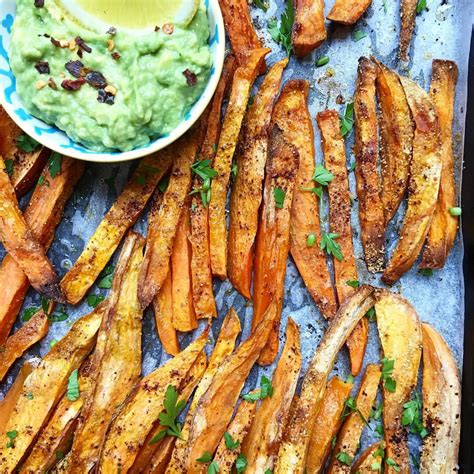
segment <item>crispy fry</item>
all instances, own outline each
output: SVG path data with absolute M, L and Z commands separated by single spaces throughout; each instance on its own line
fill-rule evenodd
M 321 239 L 318 198 L 316 194 L 307 190 L 314 188 L 315 183 L 312 179 L 315 167 L 314 132 L 307 104 L 309 85 L 308 81 L 298 80 L 291 80 L 286 83 L 273 112 L 273 120 L 283 132 L 286 141 L 294 145 L 299 155 L 299 166 L 297 174 L 291 211 L 290 230 L 290 251 L 299 271 L 308 290 L 324 317 L 328 319 L 333 316 L 337 310 L 334 291 L 326 261 L 326 255 L 319 245 L 307 246 L 308 235 L 314 234 L 318 243 Z
M 70 270 L 61 281 L 61 288 L 69 304 L 77 304 L 84 296 L 106 265 L 129 229 L 133 226 L 149 200 L 157 184 L 169 169 L 175 156 L 174 145 L 141 160 L 137 168 L 122 192 L 100 223 L 81 254 Z
M 197 318 L 206 318 L 210 315 L 216 316 L 217 312 L 213 293 L 212 276 L 210 261 L 209 236 L 208 207 L 204 205 L 200 193 L 196 193 L 191 196 L 191 234 L 189 239 L 192 247 L 191 258 L 192 292 L 194 307 Z M 222 104 L 236 67 L 236 61 L 234 55 L 228 55 L 225 60 L 222 74 L 211 104 L 205 136 L 197 160 L 209 159 L 213 161 L 221 129 L 221 118 Z M 202 187 L 202 180 L 196 175 L 194 181 L 194 190 Z
M 380 177 L 378 173 L 378 150 L 377 119 L 375 95 L 376 66 L 368 59 L 362 56 L 359 61 L 357 82 L 354 103 L 355 124 L 356 128 L 354 149 L 357 163 L 355 171 L 359 206 L 359 215 L 361 230 L 361 236 L 367 268 L 371 272 L 377 272 L 382 271 L 384 264 L 385 242 L 385 230 L 384 211 L 380 193 L 381 186 Z
M 186 375 L 201 353 L 208 340 L 208 332 L 206 331 L 184 350 L 164 365 L 142 379 L 132 390 L 123 405 L 116 414 L 108 430 L 101 454 L 99 472 L 115 472 L 119 470 L 126 472 L 130 469 L 140 449 L 163 409 L 163 403 L 168 386 L 172 385 L 178 392 L 186 385 Z
M 125 241 L 116 268 L 109 298 L 110 306 L 105 317 L 99 334 L 100 350 L 94 357 L 94 375 L 95 385 L 83 408 L 80 422 L 75 434 L 70 463 L 70 472 L 83 472 L 94 467 L 99 459 L 100 450 L 106 431 L 116 407 L 122 403 L 130 390 L 136 383 L 141 371 L 141 323 L 142 313 L 137 294 L 138 275 L 143 259 L 144 238 L 132 231 L 130 231 Z
M 461 387 L 456 362 L 447 344 L 438 332 L 430 324 L 422 323 L 423 349 L 423 423 L 429 430 L 429 434 L 423 441 L 420 472 L 424 474 L 435 472 L 447 474 L 458 470 L 458 455 L 461 429 L 460 416 L 461 405 L 460 401 Z
M 409 452 L 407 444 L 407 433 L 401 422 L 404 404 L 408 402 L 412 391 L 416 384 L 421 355 L 422 340 L 421 327 L 418 315 L 410 304 L 403 298 L 386 290 L 378 290 L 376 306 L 377 322 L 384 358 L 394 362 L 394 368 L 390 376 L 396 383 L 396 392 L 390 392 L 384 384 L 383 397 L 384 404 L 383 419 L 387 458 L 392 458 L 403 473 L 409 473 Z M 385 471 L 394 474 L 396 470 L 391 466 L 386 465 Z
M 325 26 L 324 9 L 324 0 L 294 0 L 295 20 L 293 25 L 292 38 L 293 49 L 297 57 L 304 57 L 317 48 L 326 40 L 327 34 Z
M 54 232 L 61 219 L 64 207 L 72 193 L 75 185 L 82 175 L 84 168 L 84 162 L 66 157 L 62 157 L 61 164 L 61 172 L 53 178 L 47 168 L 42 172 L 44 183 L 48 182 L 49 186 L 37 186 L 24 213 L 24 219 L 33 235 L 44 248 L 48 248 L 54 236 Z M 4 343 L 13 325 L 30 285 L 28 278 L 14 259 L 10 255 L 6 255 L 0 267 L 0 345 Z
M 455 62 L 443 60 L 434 60 L 432 68 L 432 80 L 430 90 L 430 98 L 437 113 L 441 135 L 441 152 L 442 168 L 437 206 L 434 213 L 423 254 L 423 259 L 420 265 L 421 268 L 442 268 L 454 243 L 459 225 L 459 217 L 450 214 L 450 209 L 457 206 L 457 192 L 454 173 L 453 138 L 452 130 L 453 124 L 453 113 L 458 70 Z
M 336 0 L 336 1 L 327 17 L 328 20 L 345 25 L 351 25 L 356 23 L 365 12 L 372 2 L 372 0 Z
M 289 472 L 300 474 L 304 472 L 308 448 L 320 405 L 325 393 L 327 378 L 333 366 L 338 353 L 345 341 L 359 321 L 374 304 L 373 293 L 374 289 L 367 285 L 362 285 L 354 295 L 343 303 L 320 343 L 315 353 L 304 378 L 300 396 L 295 405 L 294 415 L 287 426 L 279 451 L 274 474 L 285 474 Z
M 312 435 L 309 443 L 308 454 L 306 462 L 306 469 L 308 473 L 315 473 L 322 472 L 331 449 L 332 438 L 336 436 L 342 421 L 341 416 L 344 408 L 344 404 L 352 389 L 353 383 L 347 383 L 335 376 L 331 379 L 327 385 L 326 391 L 317 415 Z
M 379 119 L 382 187 L 381 196 L 384 209 L 386 224 L 392 219 L 407 189 L 410 163 L 412 151 L 414 126 L 410 111 L 398 74 L 385 66 L 372 57 L 372 61 L 376 64 L 377 68 L 376 88 L 380 109 Z
M 392 256 L 382 277 L 384 283 L 392 285 L 406 272 L 410 269 L 418 256 L 426 238 L 436 207 L 442 167 L 441 158 L 440 132 L 435 110 L 427 94 L 416 83 L 409 79 L 400 77 L 415 124 L 415 129 L 413 145 L 413 155 L 410 167 L 409 189 L 408 204 L 398 242 Z
M 7 339 L 2 351 L 0 354 L 0 382 L 2 381 L 9 369 L 18 358 L 22 356 L 24 352 L 41 339 L 48 333 L 49 323 L 47 315 L 41 310 L 37 311 L 29 321 L 11 336 Z
M 417 0 L 400 0 L 400 16 L 401 20 L 400 27 L 399 56 L 400 60 L 407 62 L 409 58 L 408 54 L 414 30 L 416 18 L 416 10 L 418 2 Z
M 258 214 L 262 198 L 262 191 L 268 148 L 268 131 L 272 114 L 273 106 L 280 88 L 282 73 L 288 62 L 286 58 L 274 65 L 267 74 L 246 116 L 242 134 L 243 140 L 241 151 L 236 155 L 237 173 L 232 189 L 230 201 L 230 220 L 228 240 L 228 276 L 234 287 L 247 299 L 251 298 L 250 289 L 252 274 L 253 250 L 258 224 Z
M 14 441 L 14 447 L 6 447 L 6 442 L 0 443 L 0 471 L 5 472 L 12 472 L 26 453 L 37 434 L 47 421 L 52 410 L 65 391 L 70 374 L 74 369 L 78 368 L 92 348 L 104 313 L 104 306 L 100 305 L 93 312 L 75 322 L 68 334 L 55 345 L 26 379 L 23 385 L 21 395 L 18 399 L 5 428 L 5 432 L 16 431 L 17 435 Z M 29 397 L 30 392 L 34 398 Z
M 232 160 L 239 136 L 244 115 L 246 111 L 251 88 L 256 77 L 258 69 L 269 50 L 268 48 L 253 49 L 239 68 L 235 72 L 229 101 L 223 123 L 213 167 L 218 174 L 213 179 L 211 185 L 211 196 L 209 206 L 209 222 L 210 256 L 212 273 L 220 278 L 226 278 L 227 256 L 227 239 L 225 210 L 227 198 L 227 190 L 230 176 Z
M 378 470 L 373 468 L 379 466 L 380 466 L 379 471 L 380 470 L 383 462 L 383 456 L 385 444 L 381 441 L 373 444 L 365 449 L 354 464 L 351 469 L 351 473 L 370 474 Z
M 369 417 L 375 400 L 379 383 L 381 376 L 381 370 L 380 365 L 368 364 L 362 379 L 358 394 L 355 400 L 356 406 L 356 410 L 349 414 L 345 420 L 339 433 L 337 439 L 333 452 L 332 458 L 327 472 L 331 474 L 336 473 L 350 473 L 351 467 L 337 459 L 337 455 L 341 452 L 347 454 L 352 462 L 357 451 L 361 435 Z
M 328 185 L 328 191 L 330 207 L 329 215 L 330 227 L 330 232 L 339 234 L 338 243 L 343 257 L 341 261 L 334 258 L 333 262 L 337 296 L 340 304 L 353 294 L 355 289 L 346 282 L 358 280 L 352 236 L 351 217 L 351 203 L 344 140 L 340 133 L 339 114 L 333 110 L 327 110 L 318 114 L 317 121 L 321 132 L 323 153 L 327 170 L 333 175 L 333 179 Z M 362 368 L 368 336 L 368 324 L 366 319 L 362 319 L 358 324 L 348 340 L 347 345 L 350 355 L 351 369 L 352 375 L 357 375 Z
M 286 342 L 272 379 L 273 395 L 264 399 L 253 421 L 249 432 L 242 445 L 242 451 L 247 459 L 247 472 L 262 474 L 268 470 L 272 470 L 285 427 L 289 418 L 289 413 L 301 367 L 301 360 L 299 329 L 295 322 L 289 317 L 286 332 Z

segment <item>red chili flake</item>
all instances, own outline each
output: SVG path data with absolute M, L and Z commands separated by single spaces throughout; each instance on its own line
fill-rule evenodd
M 107 81 L 103 74 L 97 71 L 91 71 L 86 74 L 85 79 L 86 82 L 93 87 L 97 89 L 102 89 L 107 86 Z
M 76 61 L 68 61 L 65 65 L 66 70 L 73 76 L 77 78 L 81 77 L 81 71 L 84 67 L 83 63 L 78 60 L 74 60 Z
M 40 74 L 48 74 L 50 73 L 50 69 L 49 64 L 47 61 L 38 61 L 35 65 L 35 67 Z
M 183 70 L 183 74 L 186 78 L 188 86 L 192 86 L 196 85 L 197 81 L 197 77 L 195 73 L 194 73 L 188 69 L 187 68 L 184 72 Z
M 55 78 L 50 77 L 48 80 L 48 85 L 51 89 L 56 90 L 58 89 L 57 85 L 54 79 Z
M 111 26 L 106 32 L 106 34 L 113 35 L 115 35 L 117 33 L 117 29 L 115 27 Z
M 92 49 L 86 44 L 82 38 L 78 36 L 75 39 L 76 44 L 78 45 L 80 49 L 88 53 L 91 53 Z
M 98 95 L 97 100 L 99 103 L 104 103 L 109 105 L 113 105 L 114 103 L 115 97 L 112 93 L 107 92 L 103 89 L 99 89 L 98 91 Z
M 115 60 L 116 60 L 120 59 L 121 55 L 117 52 L 115 52 L 111 54 L 111 57 Z
M 34 6 L 38 8 L 40 8 L 44 7 L 44 0 L 35 0 L 34 2 Z
M 174 30 L 174 25 L 170 23 L 167 23 L 163 25 L 162 28 L 163 33 L 170 35 L 173 34 Z
M 72 91 L 76 91 L 80 89 L 85 82 L 86 82 L 84 78 L 79 78 L 75 80 L 67 80 L 67 79 L 62 81 L 61 85 L 64 89 Z

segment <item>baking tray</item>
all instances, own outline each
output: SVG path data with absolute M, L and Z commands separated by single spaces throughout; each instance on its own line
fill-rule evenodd
M 329 40 L 314 53 L 303 60 L 292 58 L 284 75 L 284 80 L 292 78 L 308 79 L 311 84 L 309 103 L 312 116 L 326 108 L 342 109 L 340 97 L 349 102 L 354 90 L 358 57 L 373 55 L 389 66 L 413 78 L 426 88 L 429 84 L 432 58 L 443 58 L 455 60 L 459 68 L 454 127 L 456 140 L 455 146 L 457 183 L 461 186 L 462 157 L 467 90 L 467 78 L 472 8 L 472 0 L 454 0 L 448 4 L 439 0 L 427 0 L 429 10 L 417 17 L 417 25 L 409 65 L 399 65 L 396 60 L 398 45 L 398 1 L 374 0 L 373 4 L 354 28 L 328 26 Z M 88 164 L 86 171 L 66 208 L 64 217 L 56 233 L 49 255 L 61 275 L 65 273 L 78 256 L 100 221 L 125 184 L 135 164 L 114 165 Z M 459 235 L 444 269 L 437 271 L 430 278 L 417 273 L 416 266 L 392 288 L 402 293 L 416 308 L 422 320 L 433 324 L 447 341 L 461 370 L 463 357 L 464 309 L 463 249 L 462 239 Z M 291 259 L 288 259 L 284 305 L 280 335 L 281 342 L 289 315 L 300 325 L 302 350 L 304 358 L 302 374 L 306 371 L 308 363 L 326 328 L 326 324 L 309 295 Z M 252 310 L 251 304 L 235 291 L 229 282 L 216 281 L 214 286 L 219 316 L 213 323 L 212 334 L 217 335 L 224 315 L 232 305 L 242 319 L 242 340 L 250 333 Z M 147 374 L 168 359 L 157 339 L 152 314 L 148 311 L 145 315 L 143 325 L 143 373 Z M 50 341 L 60 339 L 68 330 L 74 320 L 91 310 L 84 301 L 80 306 L 65 308 L 70 317 L 65 321 L 53 324 L 46 338 L 25 355 L 25 359 L 44 355 L 49 349 Z M 268 13 L 252 8 L 252 17 L 260 35 L 273 49 L 268 61 L 270 65 L 285 55 L 280 47 L 272 42 L 266 28 L 268 19 L 280 15 L 284 2 L 271 0 Z M 356 238 L 354 242 L 360 281 L 380 285 L 379 277 L 368 274 L 363 260 L 360 239 Z M 375 324 L 371 322 L 369 343 L 364 363 L 380 361 L 380 352 Z M 245 390 L 252 388 L 256 385 L 261 374 L 271 374 L 275 366 L 255 367 L 248 378 Z M 404 208 L 401 208 L 387 234 L 389 251 L 393 250 L 398 229 L 402 221 Z M 346 352 L 342 351 L 333 372 L 345 378 L 349 372 Z M 17 361 L 0 390 L 2 396 L 16 376 L 22 361 Z M 366 429 L 361 445 L 362 449 L 376 438 L 375 433 Z M 25 302 L 25 307 L 39 304 L 39 296 L 30 291 Z M 463 450 L 463 472 L 473 472 L 464 459 L 472 448 L 472 439 L 467 437 L 470 448 Z M 134 226 L 137 231 L 146 234 L 146 212 Z M 348 166 L 355 160 L 352 151 L 353 135 L 347 141 Z M 325 67 L 315 68 L 315 59 L 327 55 L 331 59 Z M 356 202 L 352 210 L 352 223 L 357 235 L 358 227 L 358 211 Z M 322 163 L 319 135 L 316 125 L 316 162 Z M 467 236 L 474 242 L 474 216 L 471 216 L 472 227 L 465 229 Z M 368 36 L 356 42 L 353 35 L 355 30 L 362 30 Z M 419 448 L 419 441 L 410 435 L 410 443 L 413 454 Z M 322 215 L 327 216 L 327 197 L 322 201 Z M 182 335 L 182 345 L 186 345 L 194 335 Z M 355 197 L 354 176 L 351 172 L 351 190 Z M 91 293 L 105 293 L 93 286 Z M 321 227 L 327 227 L 328 223 L 324 216 Z M 328 0 L 326 7 L 327 13 L 333 2 Z M 465 208 L 464 223 L 469 221 Z M 472 272 L 472 265 L 468 265 L 467 272 Z M 15 330 L 22 324 L 19 318 Z M 472 348 L 472 341 L 465 346 Z M 474 203 L 474 195 L 469 202 Z

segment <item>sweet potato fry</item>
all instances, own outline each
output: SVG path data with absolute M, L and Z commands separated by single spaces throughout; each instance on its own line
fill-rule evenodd
M 95 341 L 97 332 L 100 326 L 105 306 L 99 306 L 91 313 L 75 322 L 68 334 L 55 345 L 25 380 L 19 397 L 6 425 L 5 432 L 16 432 L 17 434 L 11 447 L 5 442 L 0 443 L 0 471 L 5 472 L 12 472 L 24 456 L 40 430 L 47 421 L 52 410 L 66 390 L 69 376 L 74 369 L 78 368 L 92 348 Z M 33 400 L 29 395 L 33 394 Z
M 253 421 L 249 432 L 245 438 L 242 447 L 242 452 L 246 456 L 248 472 L 258 473 L 262 474 L 268 470 L 272 470 L 285 427 L 289 418 L 289 412 L 301 367 L 301 359 L 299 329 L 296 323 L 290 317 L 286 331 L 286 342 L 272 379 L 273 393 L 272 397 L 268 397 L 263 400 Z
M 342 261 L 334 258 L 333 262 L 337 296 L 340 304 L 353 294 L 355 289 L 347 283 L 358 279 L 352 236 L 351 217 L 351 203 L 344 140 L 340 132 L 339 114 L 333 110 L 327 110 L 318 114 L 317 121 L 321 132 L 322 144 L 326 169 L 333 175 L 332 181 L 328 184 L 330 232 L 339 235 L 337 242 L 341 249 Z M 347 346 L 349 350 L 352 374 L 357 375 L 362 368 L 368 336 L 368 321 L 362 318 L 347 341 Z
M 410 163 L 412 153 L 413 135 L 414 126 L 408 104 L 398 74 L 373 58 L 370 59 L 377 65 L 376 90 L 380 109 L 379 120 L 382 186 L 381 194 L 385 215 L 385 222 L 388 223 L 394 215 L 407 189 Z
M 63 210 L 66 202 L 72 194 L 75 185 L 82 175 L 84 168 L 84 162 L 66 157 L 62 157 L 61 164 L 61 171 L 53 177 L 46 167 L 42 174 L 43 181 L 49 185 L 37 186 L 24 213 L 24 219 L 33 235 L 44 248 L 48 248 L 54 236 L 54 232 L 61 219 Z M 11 255 L 6 255 L 0 267 L 0 345 L 4 343 L 13 325 L 30 285 L 28 278 Z
M 253 248 L 258 226 L 258 214 L 262 198 L 262 191 L 268 148 L 268 133 L 274 104 L 280 88 L 282 73 L 288 62 L 286 58 L 277 63 L 270 69 L 254 99 L 245 119 L 242 135 L 242 147 L 236 158 L 237 168 L 237 174 L 232 189 L 230 201 L 230 220 L 228 240 L 228 276 L 234 287 L 247 299 L 251 299 L 250 288 L 252 275 L 253 253 Z
M 25 351 L 41 339 L 47 334 L 49 326 L 48 316 L 41 309 L 36 313 L 35 313 L 29 321 L 11 336 L 7 339 L 0 354 L 0 382 L 2 381 L 11 366 L 18 358 L 22 356 Z
M 383 419 L 387 457 L 392 459 L 403 473 L 409 473 L 409 452 L 407 444 L 407 433 L 401 422 L 404 404 L 408 402 L 412 391 L 416 384 L 421 355 L 422 340 L 421 325 L 417 314 L 411 305 L 403 298 L 386 290 L 378 290 L 376 306 L 377 322 L 384 358 L 383 369 L 385 374 L 384 381 L 383 399 L 384 403 Z M 386 472 L 395 473 L 394 467 L 386 464 Z M 387 381 L 387 376 L 392 379 Z
M 321 239 L 318 198 L 316 194 L 307 190 L 313 189 L 315 184 L 313 179 L 315 168 L 314 130 L 307 105 L 309 82 L 301 80 L 291 80 L 286 83 L 282 91 L 273 113 L 273 120 L 283 132 L 286 141 L 294 145 L 299 155 L 299 166 L 294 190 L 290 224 L 290 251 L 306 287 L 323 315 L 327 319 L 335 315 L 337 309 L 334 291 L 326 261 L 326 255 L 319 245 L 308 246 L 307 241 L 309 235 L 314 235 L 318 243 Z
M 308 473 L 317 473 L 322 472 L 331 449 L 332 438 L 336 436 L 342 422 L 341 416 L 343 412 L 345 402 L 351 392 L 353 384 L 344 382 L 337 377 L 333 377 L 327 385 L 326 391 L 317 415 L 312 435 L 309 443 L 308 454 L 306 462 L 306 469 Z
M 336 1 L 327 17 L 328 20 L 345 25 L 351 25 L 356 23 L 365 12 L 372 2 L 372 0 L 336 0 Z
M 418 4 L 418 0 L 401 0 L 400 5 L 400 15 L 401 21 L 400 25 L 399 58 L 403 61 L 407 62 L 409 58 L 409 50 L 415 26 L 416 16 L 416 9 Z
M 192 283 L 192 294 L 195 312 L 198 319 L 207 318 L 211 315 L 216 317 L 217 313 L 213 292 L 212 275 L 210 261 L 209 236 L 208 207 L 204 203 L 199 193 L 194 193 L 191 199 L 191 234 L 189 239 L 192 247 L 191 265 Z M 213 161 L 221 129 L 222 104 L 236 67 L 236 61 L 234 55 L 228 55 L 225 60 L 222 74 L 211 104 L 205 136 L 197 160 L 200 161 L 208 159 Z M 199 189 L 203 184 L 201 178 L 195 175 L 193 189 Z
M 423 349 L 423 423 L 429 430 L 429 434 L 423 441 L 420 472 L 424 474 L 435 472 L 445 473 L 454 472 L 458 469 L 458 453 L 460 441 L 460 413 L 461 407 L 460 403 L 461 387 L 456 362 L 447 344 L 438 332 L 430 324 L 422 323 Z
M 371 474 L 375 471 L 382 469 L 384 449 L 385 446 L 383 440 L 370 446 L 364 450 L 352 467 L 351 473 Z
M 308 448 L 320 405 L 325 393 L 328 376 L 333 366 L 338 353 L 358 322 L 374 304 L 373 288 L 367 285 L 362 285 L 353 296 L 345 301 L 334 318 L 319 345 L 313 357 L 303 381 L 300 398 L 296 400 L 294 413 L 286 428 L 281 446 L 279 450 L 274 473 L 283 474 L 290 472 L 297 474 L 302 474 L 305 468 Z
M 329 467 L 327 472 L 332 474 L 335 473 L 350 473 L 351 468 L 346 461 L 352 462 L 357 451 L 361 435 L 369 417 L 375 400 L 381 375 L 381 369 L 379 365 L 369 364 L 366 368 L 355 402 L 356 409 L 347 416 L 338 435 Z M 340 453 L 344 453 L 346 456 L 345 462 L 339 459 Z
M 384 209 L 380 194 L 381 184 L 378 172 L 378 151 L 377 116 L 375 98 L 376 65 L 366 58 L 362 56 L 359 60 L 358 73 L 354 103 L 355 124 L 356 128 L 354 149 L 357 165 L 355 170 L 359 208 L 359 214 L 361 230 L 361 236 L 367 268 L 371 272 L 377 272 L 382 271 L 384 264 L 385 242 L 385 232 Z
M 410 169 L 408 204 L 398 242 L 392 256 L 382 277 L 385 284 L 392 285 L 405 273 L 410 269 L 418 256 L 426 238 L 436 207 L 442 169 L 440 132 L 435 109 L 425 91 L 409 78 L 400 77 L 415 124 L 413 152 Z
M 94 356 L 94 375 L 95 385 L 83 408 L 79 425 L 76 431 L 71 453 L 70 472 L 84 472 L 94 467 L 99 459 L 100 450 L 106 431 L 116 407 L 122 403 L 130 390 L 136 383 L 141 371 L 141 325 L 142 311 L 137 297 L 138 276 L 143 259 L 144 239 L 131 230 L 125 241 L 116 268 L 109 298 L 109 307 L 100 331 L 98 344 L 105 335 L 100 351 Z
M 432 80 L 430 90 L 430 97 L 437 113 L 441 135 L 441 152 L 442 168 L 437 206 L 434 213 L 423 254 L 423 259 L 420 265 L 421 268 L 439 268 L 443 267 L 456 237 L 459 224 L 459 217 L 451 215 L 450 209 L 457 206 L 457 192 L 454 173 L 453 138 L 452 129 L 455 94 L 458 72 L 457 65 L 453 61 L 439 60 L 434 60 L 432 68 Z
M 225 279 L 227 271 L 227 237 L 225 212 L 227 197 L 227 190 L 230 176 L 232 160 L 239 136 L 244 115 L 246 111 L 250 92 L 258 70 L 265 56 L 270 50 L 266 48 L 251 50 L 242 65 L 235 72 L 229 101 L 223 123 L 213 167 L 217 174 L 213 179 L 211 185 L 211 194 L 209 206 L 209 223 L 210 255 L 212 274 Z
M 148 156 L 140 161 L 138 166 L 122 192 L 100 223 L 81 254 L 73 266 L 61 281 L 61 288 L 69 304 L 77 304 L 84 296 L 106 265 L 129 229 L 133 226 L 152 195 L 157 184 L 170 168 L 172 161 L 176 157 L 174 145 L 152 155 Z
M 101 454 L 99 472 L 115 472 L 119 470 L 126 472 L 130 469 L 140 449 L 159 416 L 163 411 L 165 395 L 170 384 L 178 392 L 184 388 L 186 375 L 201 353 L 208 340 L 208 333 L 206 330 L 201 336 L 175 357 L 162 366 L 145 377 L 132 389 L 125 402 L 115 415 L 106 436 Z
M 286 262 L 290 245 L 290 218 L 296 174 L 298 170 L 299 158 L 296 148 L 286 140 L 280 128 L 275 124 L 271 134 L 270 149 L 270 159 L 267 163 L 261 218 L 257 234 L 254 267 L 254 308 L 252 324 L 253 329 L 259 324 L 270 303 L 274 301 L 277 305 L 277 324 L 280 319 L 283 302 L 284 284 L 286 269 Z M 278 352 L 278 325 L 275 325 L 275 331 L 271 333 L 259 360 L 262 365 L 272 363 Z
M 293 25 L 292 38 L 292 43 L 294 52 L 297 57 L 304 57 L 320 46 L 327 39 L 327 34 L 325 26 L 324 11 L 324 0 L 294 0 L 295 20 Z

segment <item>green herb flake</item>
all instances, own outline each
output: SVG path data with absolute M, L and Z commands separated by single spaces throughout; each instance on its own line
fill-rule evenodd
M 6 445 L 7 448 L 14 448 L 15 444 L 15 440 L 18 435 L 18 432 L 15 430 L 10 431 L 6 432 L 6 435 L 9 439 L 8 443 Z
M 237 176 L 238 168 L 238 166 L 236 162 L 235 162 L 232 164 L 231 173 L 232 180 L 235 180 Z
M 386 461 L 387 465 L 392 467 L 396 472 L 400 472 L 400 468 L 396 462 L 391 458 L 387 458 Z
M 371 470 L 374 471 L 381 471 L 381 463 L 379 462 L 373 462 L 371 465 Z
M 159 416 L 159 420 L 162 426 L 166 427 L 166 434 L 170 436 L 181 438 L 182 425 L 177 420 L 179 414 L 183 409 L 186 403 L 186 400 L 178 400 L 178 393 L 172 385 L 169 385 L 166 391 L 163 405 L 165 409 Z
M 61 322 L 67 320 L 69 316 L 64 310 L 60 310 L 48 316 L 49 321 L 54 322 Z
M 76 370 L 73 370 L 69 377 L 68 382 L 66 396 L 67 400 L 72 401 L 77 401 L 80 395 L 80 392 L 78 380 L 78 369 L 74 369 Z
M 158 186 L 158 188 L 161 193 L 165 193 L 167 189 L 169 184 L 170 177 L 171 176 L 167 175 L 160 180 L 157 186 Z
M 380 423 L 376 425 L 375 431 L 380 437 L 384 437 L 384 429 L 382 424 Z
M 60 174 L 61 172 L 62 161 L 62 157 L 59 153 L 55 152 L 53 152 L 50 157 L 47 164 L 49 172 L 52 178 L 54 178 Z
M 371 411 L 371 413 L 370 418 L 374 420 L 378 420 L 381 418 L 383 411 L 383 407 L 382 403 L 378 403 Z
M 392 377 L 393 369 L 394 371 L 395 360 L 386 358 L 384 357 L 382 360 L 382 375 L 381 377 L 384 384 L 385 389 L 393 394 L 396 390 L 396 381 Z
M 462 212 L 462 211 L 461 207 L 451 207 L 449 210 L 450 215 L 456 217 L 461 216 Z
M 212 160 L 207 159 L 201 160 L 194 163 L 191 167 L 193 173 L 198 176 L 203 180 L 207 179 L 205 178 L 211 179 L 217 176 L 219 173 L 210 166 Z
M 331 449 L 334 449 L 336 445 L 337 439 L 336 435 L 334 435 L 331 440 Z
M 402 425 L 405 426 L 410 427 L 410 432 L 414 434 L 418 434 L 421 438 L 425 438 L 429 433 L 428 429 L 423 425 L 422 416 L 422 403 L 419 395 L 416 393 L 413 399 L 403 405 L 404 408 L 402 418 Z
M 370 308 L 365 315 L 371 323 L 372 322 L 376 320 L 376 312 L 374 307 L 372 308 Z
M 42 175 L 38 178 L 37 185 L 40 186 L 44 185 L 48 187 L 50 186 L 49 181 L 45 179 L 44 175 Z
M 341 249 L 339 245 L 334 241 L 341 236 L 336 233 L 323 233 L 320 245 L 320 248 L 330 255 L 333 255 L 338 261 L 342 261 L 343 257 Z
M 316 243 L 316 235 L 313 233 L 309 233 L 307 237 L 306 242 L 307 247 L 313 247 Z
M 90 307 L 95 308 L 105 299 L 105 296 L 98 294 L 87 295 L 87 303 Z
M 209 452 L 205 451 L 200 457 L 195 460 L 198 462 L 203 463 L 207 463 L 211 461 L 212 460 L 212 456 Z
M 329 56 L 325 55 L 327 56 L 323 56 L 317 59 L 315 64 L 317 68 L 318 67 L 321 67 L 329 63 Z
M 219 473 L 220 470 L 218 465 L 216 461 L 212 461 L 208 467 L 208 474 L 215 474 Z
M 110 289 L 112 286 L 113 274 L 115 269 L 113 265 L 108 265 L 104 269 L 99 276 L 100 280 L 99 279 L 98 287 L 101 289 Z
M 17 147 L 21 150 L 27 153 L 30 153 L 38 149 L 41 145 L 34 139 L 28 135 L 26 134 L 20 134 L 16 140 L 17 143 Z
M 235 463 L 236 473 L 239 474 L 240 474 L 244 472 L 246 468 L 248 463 L 247 459 L 244 454 L 240 453 L 237 458 Z
M 5 159 L 4 162 L 5 166 L 5 170 L 7 174 L 7 175 L 11 177 L 13 175 L 14 167 L 14 160 L 10 159 Z
M 433 275 L 433 270 L 430 268 L 423 268 L 418 270 L 418 273 L 424 276 L 428 277 Z
M 342 451 L 336 454 L 336 459 L 341 462 L 341 463 L 346 465 L 349 466 L 352 464 L 352 459 L 349 455 L 348 453 Z
M 34 314 L 40 310 L 40 308 L 36 307 L 29 307 L 24 310 L 22 314 L 21 319 L 24 322 L 26 322 L 30 320 Z
M 253 0 L 253 4 L 258 8 L 264 11 L 265 12 L 267 12 L 268 8 L 268 3 L 264 0 Z
M 312 192 L 317 195 L 321 200 L 322 196 L 322 187 L 318 186 L 319 187 L 311 187 L 313 188 L 307 187 L 301 187 L 300 189 L 303 191 L 307 191 Z
M 239 441 L 235 441 L 230 433 L 226 431 L 224 434 L 225 444 L 227 448 L 227 449 L 232 450 L 236 449 L 240 444 L 240 442 Z
M 358 288 L 360 286 L 360 282 L 357 280 L 348 280 L 346 281 L 346 285 L 347 285 L 354 288 Z
M 55 451 L 55 456 L 57 461 L 61 461 L 65 456 L 64 452 L 60 451 Z
M 346 105 L 344 115 L 340 116 L 340 132 L 343 137 L 347 135 L 352 131 L 354 123 L 354 103 L 350 103 Z
M 368 35 L 361 30 L 355 30 L 353 34 L 353 39 L 356 43 L 364 38 Z
M 144 186 L 146 184 L 147 180 L 146 176 L 141 174 L 137 176 L 136 181 L 138 185 Z
M 334 176 L 331 172 L 329 172 L 323 165 L 317 164 L 314 173 L 311 179 L 322 186 L 328 186 L 329 183 L 333 180 Z
M 26 394 L 26 398 L 29 400 L 33 400 L 34 398 L 33 393 L 31 392 L 27 392 Z
M 242 398 L 246 401 L 252 403 L 264 398 L 273 396 L 274 389 L 270 380 L 266 376 L 262 376 L 260 382 L 260 389 L 243 395 Z
M 353 384 L 355 379 L 354 380 L 354 376 L 351 374 L 350 373 L 346 380 L 346 383 L 351 384 Z
M 416 10 L 417 14 L 420 14 L 424 11 L 422 10 L 427 10 L 427 4 L 426 0 L 419 0 L 417 4 Z
M 292 37 L 292 29 L 294 21 L 294 13 L 293 2 L 292 0 L 288 0 L 284 11 L 278 23 L 276 19 L 269 20 L 268 25 L 268 30 L 273 40 L 277 43 L 282 45 L 289 57 L 291 55 L 292 47 L 291 39 Z
M 275 205 L 277 208 L 282 209 L 283 207 L 286 194 L 284 190 L 282 188 L 276 187 L 273 192 L 274 195 Z
M 50 349 L 51 349 L 56 345 L 58 341 L 56 339 L 52 339 L 49 344 Z

